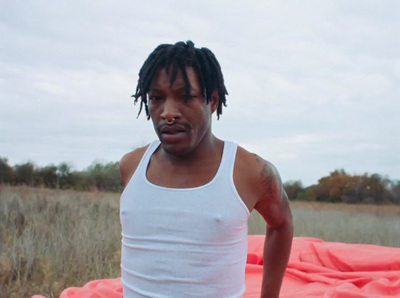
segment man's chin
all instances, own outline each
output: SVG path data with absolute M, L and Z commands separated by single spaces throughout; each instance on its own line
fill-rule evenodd
M 189 146 L 186 145 L 188 144 L 176 143 L 161 142 L 161 146 L 164 151 L 169 154 L 178 157 L 182 157 L 189 153 L 191 151 Z

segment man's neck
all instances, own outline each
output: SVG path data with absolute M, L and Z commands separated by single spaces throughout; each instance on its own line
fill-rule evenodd
M 223 148 L 223 141 L 217 138 L 213 134 L 209 134 L 211 135 L 204 137 L 201 142 L 196 146 L 194 150 L 185 153 L 180 155 L 172 154 L 163 149 L 161 144 L 159 152 L 159 157 L 166 162 L 177 166 L 182 165 L 188 166 L 190 164 L 194 165 L 205 161 L 210 159 L 221 154 L 221 148 Z
M 211 181 L 216 174 L 220 165 L 222 158 L 224 145 L 223 141 L 214 137 L 213 141 L 204 148 L 198 146 L 195 151 L 183 156 L 172 155 L 160 148 L 155 152 L 150 161 L 147 172 L 147 177 L 150 182 L 160 186 L 175 188 L 180 188 L 197 187 L 205 184 Z

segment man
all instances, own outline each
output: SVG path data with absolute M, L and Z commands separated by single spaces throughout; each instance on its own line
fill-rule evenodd
M 287 198 L 278 173 L 273 165 L 233 143 L 218 139 L 211 131 L 212 114 L 216 112 L 218 119 L 226 102 L 227 92 L 219 63 L 213 53 L 207 48 L 195 48 L 192 42 L 160 45 L 152 52 L 140 70 L 138 84 L 135 95 L 135 102 L 140 101 L 140 112 L 144 106 L 148 118 L 152 121 L 159 140 L 125 155 L 120 162 L 121 175 L 125 188 L 121 197 L 122 251 L 121 266 L 124 297 L 241 297 L 245 290 L 244 278 L 247 253 L 247 219 L 254 208 L 264 217 L 267 223 L 267 232 L 264 251 L 264 269 L 261 297 L 278 297 L 283 277 L 290 252 L 293 233 L 292 217 Z

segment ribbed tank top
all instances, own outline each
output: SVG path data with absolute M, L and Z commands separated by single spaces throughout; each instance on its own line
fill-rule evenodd
M 225 142 L 220 166 L 214 178 L 205 185 L 191 188 L 169 188 L 152 184 L 147 178 L 146 173 L 151 156 L 160 145 L 160 141 L 155 141 L 148 147 L 133 176 L 121 195 L 120 210 L 120 217 L 122 228 L 121 276 L 124 298 L 141 297 L 177 298 L 182 297 L 242 297 L 245 290 L 245 269 L 247 253 L 247 223 L 250 213 L 234 186 L 233 171 L 237 145 L 230 142 Z

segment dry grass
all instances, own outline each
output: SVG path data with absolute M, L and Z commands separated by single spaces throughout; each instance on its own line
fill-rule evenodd
M 63 289 L 70 286 L 81 286 L 83 282 L 95 279 L 116 277 L 120 275 L 120 225 L 118 215 L 118 195 L 101 193 L 82 193 L 70 191 L 59 191 L 21 187 L 16 188 L 2 187 L 0 191 L 0 246 L 1 250 L 0 263 L 0 297 L 29 297 L 33 294 L 41 294 L 47 297 L 58 297 Z
M 0 297 L 29 297 L 34 294 L 40 294 L 49 297 L 58 297 L 63 289 L 73 286 L 81 286 L 92 279 L 112 278 L 120 276 L 120 244 L 121 236 L 119 216 L 119 194 L 49 190 L 23 187 L 0 187 Z M 325 240 L 358 243 L 367 243 L 391 246 L 400 246 L 399 239 L 399 206 L 345 205 L 324 204 L 300 202 L 292 202 L 296 236 L 305 236 L 321 238 Z M 255 213 L 250 217 L 249 234 L 265 233 L 265 222 Z
M 361 213 L 374 215 L 391 216 L 400 216 L 400 205 L 382 205 L 360 204 L 356 204 L 334 203 L 336 204 L 321 202 L 315 202 L 295 201 L 291 201 L 290 205 L 292 209 L 302 209 L 324 211 L 330 211 L 334 210 L 339 211 L 343 211 L 353 213 Z
M 400 247 L 400 206 L 396 205 L 363 205 L 337 204 L 314 202 L 291 202 L 291 206 L 294 222 L 295 236 L 310 237 L 320 238 L 326 241 L 371 244 L 395 247 Z M 265 221 L 255 210 L 251 215 L 249 222 L 249 234 L 265 234 Z

